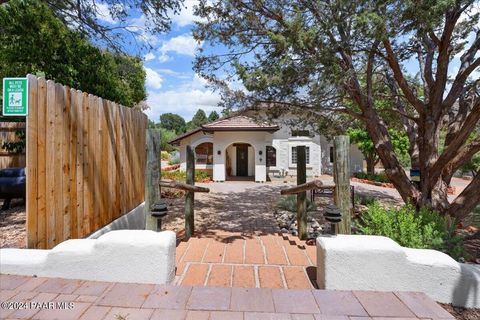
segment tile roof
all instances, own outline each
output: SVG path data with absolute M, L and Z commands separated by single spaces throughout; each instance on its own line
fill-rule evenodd
M 168 142 L 171 144 L 177 144 L 183 139 L 200 131 L 208 132 L 219 131 L 276 131 L 280 128 L 276 125 L 271 125 L 267 123 L 263 122 L 259 122 L 250 117 L 244 116 L 232 116 L 234 117 L 223 118 L 211 123 L 204 125 L 200 127 L 187 132 L 178 136 L 174 139 Z
M 257 129 L 274 130 L 278 130 L 278 126 L 274 125 L 270 125 L 264 122 L 260 122 L 256 121 L 252 118 L 245 116 L 235 116 L 233 117 L 221 119 L 203 126 L 202 127 L 207 130 L 212 129 L 230 129 L 234 130 L 239 129 Z

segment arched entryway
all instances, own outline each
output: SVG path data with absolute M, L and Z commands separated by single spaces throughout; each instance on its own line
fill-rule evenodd
M 247 143 L 240 142 L 236 142 L 229 145 L 225 150 L 225 174 L 226 180 L 255 180 L 255 148 L 251 144 Z

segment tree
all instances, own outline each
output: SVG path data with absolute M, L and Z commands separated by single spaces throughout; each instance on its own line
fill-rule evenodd
M 465 143 L 480 119 L 479 79 L 472 76 L 480 65 L 480 39 L 478 1 L 469 0 L 421 1 L 386 0 L 382 1 L 339 0 L 331 1 L 302 0 L 293 2 L 285 0 L 273 1 L 231 1 L 201 2 L 195 13 L 204 19 L 197 24 L 194 34 L 198 40 L 222 44 L 228 50 L 220 55 L 205 53 L 197 57 L 195 67 L 201 76 L 224 89 L 228 87 L 226 79 L 240 79 L 248 92 L 244 93 L 246 102 L 274 106 L 281 106 L 308 115 L 313 119 L 323 114 L 342 113 L 363 123 L 370 136 L 387 175 L 405 201 L 414 203 L 417 208 L 426 206 L 459 219 L 465 218 L 480 201 L 480 175 L 476 176 L 464 190 L 450 203 L 447 196 L 447 188 L 455 171 L 480 151 L 480 137 L 467 144 Z M 411 182 L 395 153 L 388 126 L 378 109 L 377 101 L 385 99 L 384 92 L 375 90 L 374 81 L 379 75 L 390 90 L 388 100 L 395 102 L 387 107 L 395 115 L 409 139 L 412 164 L 420 169 L 421 183 L 417 186 Z M 417 72 L 412 74 L 406 72 L 407 64 Z M 442 131 L 446 138 L 441 142 Z
M 377 153 L 373 142 L 369 135 L 367 130 L 360 128 L 354 129 L 352 128 L 347 130 L 351 143 L 356 144 L 359 149 L 362 153 L 364 155 L 367 166 L 367 173 L 371 174 L 375 174 L 375 166 L 380 160 Z M 400 132 L 394 129 L 389 129 L 389 134 L 392 139 L 392 143 L 394 147 L 395 152 L 401 161 L 403 165 L 407 165 L 408 160 L 406 160 L 408 156 L 409 144 L 408 137 Z
M 50 8 L 42 2 L 35 0 L 28 0 L 24 1 L 12 0 L 6 5 L 0 6 L 0 68 L 0 77 L 23 77 L 29 73 L 36 74 L 69 86 L 122 104 L 126 106 L 133 106 L 146 98 L 145 84 L 145 73 L 141 59 L 118 53 L 114 54 L 108 51 L 104 51 L 94 46 L 80 33 L 69 29 L 64 23 L 54 16 Z
M 187 123 L 187 130 L 191 130 L 202 126 L 208 123 L 208 119 L 205 113 L 202 109 L 198 109 L 194 116 L 193 116 L 192 120 Z
M 165 113 L 160 116 L 160 127 L 165 129 L 167 130 L 174 131 L 177 135 L 185 132 L 186 130 L 186 123 L 184 119 L 184 118 L 179 115 L 171 113 Z
M 176 150 L 174 146 L 170 145 L 168 142 L 174 139 L 177 135 L 175 131 L 166 129 L 164 128 L 160 128 L 160 147 L 162 151 L 172 152 L 172 151 Z
M 126 41 L 137 43 L 137 37 L 148 43 L 146 34 L 155 34 L 169 30 L 171 20 L 169 15 L 178 14 L 183 4 L 183 0 L 164 0 L 160 1 L 148 0 L 110 0 L 106 1 L 78 0 L 44 0 L 45 4 L 50 8 L 54 16 L 72 29 L 78 31 L 89 38 L 95 39 L 100 42 L 117 51 L 121 51 Z M 129 16 L 132 11 L 140 11 L 142 19 L 144 18 L 146 22 L 144 26 L 138 25 L 133 25 Z M 14 2 L 23 0 L 0 0 L 0 5 L 9 5 Z
M 208 119 L 208 123 L 214 122 L 215 121 L 219 119 L 220 118 L 218 113 L 215 111 L 213 111 L 209 114 Z

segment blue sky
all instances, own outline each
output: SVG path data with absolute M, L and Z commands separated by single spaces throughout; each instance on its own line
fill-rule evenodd
M 220 115 L 221 109 L 217 105 L 220 100 L 219 95 L 208 88 L 205 80 L 196 75 L 192 69 L 195 51 L 201 45 L 194 40 L 191 32 L 194 25 L 193 7 L 199 0 L 185 0 L 185 6 L 178 15 L 172 15 L 172 22 L 171 29 L 168 33 L 161 35 L 154 35 L 144 34 L 136 39 L 140 41 L 148 41 L 153 48 L 143 53 L 144 65 L 147 74 L 146 87 L 148 95 L 147 102 L 150 108 L 145 112 L 152 121 L 158 122 L 161 114 L 170 112 L 179 114 L 188 121 L 200 107 L 208 114 L 215 109 Z M 145 24 L 145 18 L 141 15 L 132 13 L 133 16 L 129 24 L 138 28 L 137 32 L 141 33 Z M 97 17 L 107 23 L 116 24 L 108 13 L 107 7 L 103 6 L 103 14 Z M 138 48 L 132 48 L 132 53 L 136 53 Z
M 141 42 L 149 42 L 154 48 L 142 53 L 144 60 L 144 66 L 147 74 L 146 87 L 148 96 L 147 103 L 150 108 L 145 112 L 152 121 L 158 122 L 161 114 L 169 112 L 179 114 L 188 121 L 200 107 L 208 114 L 214 109 L 220 114 L 222 109 L 216 105 L 221 100 L 218 94 L 207 87 L 207 82 L 196 74 L 192 69 L 195 52 L 199 47 L 205 47 L 204 43 L 198 43 L 193 39 L 192 30 L 196 18 L 193 14 L 193 6 L 197 4 L 199 0 L 185 0 L 185 6 L 178 15 L 171 15 L 172 19 L 171 29 L 168 33 L 160 35 L 150 35 L 143 32 L 146 20 L 140 13 L 132 13 L 129 23 L 136 32 L 141 35 L 136 39 Z M 99 3 L 101 13 L 98 19 L 111 24 L 117 23 L 110 17 L 106 5 Z M 407 72 L 414 76 L 418 71 L 418 64 L 416 59 L 411 59 L 404 66 Z M 458 54 L 449 66 L 451 75 L 458 72 L 460 54 Z M 131 47 L 132 53 L 138 53 L 138 48 Z M 472 76 L 479 77 L 480 71 L 476 70 Z M 474 6 L 473 12 L 478 12 L 480 6 Z M 472 33 L 469 38 L 470 42 L 475 38 Z M 221 49 L 218 48 L 205 48 L 213 51 Z

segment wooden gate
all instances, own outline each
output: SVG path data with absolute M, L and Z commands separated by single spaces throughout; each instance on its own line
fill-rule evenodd
M 84 237 L 133 209 L 144 201 L 145 132 L 147 125 L 147 116 L 141 112 L 51 81 L 29 75 L 29 114 L 27 118 L 27 248 L 50 248 L 67 239 Z

